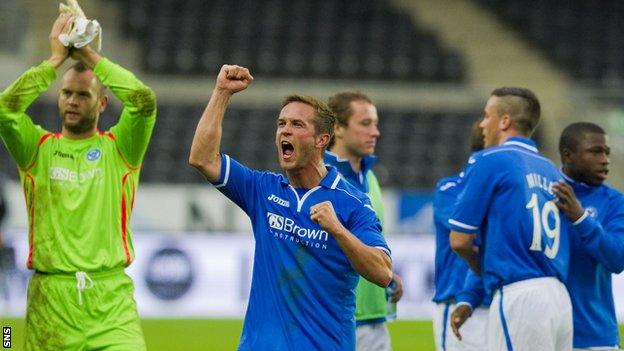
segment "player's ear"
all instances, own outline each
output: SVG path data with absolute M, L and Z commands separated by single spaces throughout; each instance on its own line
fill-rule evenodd
M 339 123 L 335 123 L 334 128 L 334 134 L 335 138 L 342 138 L 342 136 L 346 127 Z
M 325 149 L 329 143 L 331 139 L 330 135 L 327 133 L 322 133 L 316 136 L 315 146 L 318 148 L 320 148 Z
M 512 127 L 513 123 L 513 121 L 510 115 L 508 114 L 504 114 L 500 119 L 499 124 L 499 128 L 501 131 L 505 131 Z
M 565 164 L 569 162 L 572 156 L 573 152 L 573 151 L 568 148 L 565 148 L 562 150 L 561 157 L 562 164 Z
M 99 105 L 98 109 L 101 114 L 106 108 L 108 104 L 108 96 L 106 93 L 102 93 L 99 97 Z

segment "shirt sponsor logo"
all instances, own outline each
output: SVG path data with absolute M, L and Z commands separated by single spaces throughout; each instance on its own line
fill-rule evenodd
M 71 154 L 62 152 L 63 151 L 56 150 L 53 155 L 54 156 L 60 157 L 63 158 L 68 158 L 73 160 L 74 158 L 75 157 Z
M 269 226 L 274 229 L 283 230 L 284 226 L 284 217 L 269 212 L 268 211 L 267 216 L 269 222 Z
M 50 179 L 53 180 L 71 182 L 77 183 L 81 183 L 97 178 L 103 178 L 103 173 L 102 169 L 98 168 L 93 169 L 83 172 L 79 173 L 66 168 L 60 167 L 51 167 L 50 172 Z
M 283 199 L 273 194 L 272 194 L 266 199 L 284 207 L 290 207 L 290 205 L 289 201 Z
M 92 149 L 86 154 L 86 156 L 87 160 L 91 161 L 95 161 L 99 159 L 101 155 L 101 153 L 100 149 L 96 148 Z
M 270 228 L 275 229 L 270 231 L 274 236 L 276 238 L 294 242 L 300 244 L 300 245 L 314 248 L 327 249 L 328 233 L 321 229 L 316 229 L 304 228 L 295 223 L 293 219 L 275 214 L 271 212 L 267 212 L 267 219 Z

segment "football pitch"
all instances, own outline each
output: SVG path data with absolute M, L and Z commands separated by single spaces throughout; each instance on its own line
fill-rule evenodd
M 224 319 L 146 319 L 142 321 L 148 351 L 160 351 L 183 350 L 187 351 L 202 350 L 235 350 L 237 345 L 242 327 L 242 320 Z M 434 351 L 432 325 L 431 321 L 397 321 L 389 323 L 389 327 L 392 339 L 393 350 L 398 351 L 410 350 L 425 351 Z M 24 329 L 24 319 L 2 319 L 0 322 L 3 327 L 10 326 L 12 330 L 12 349 L 21 350 L 23 341 Z M 620 334 L 624 334 L 624 326 L 620 326 Z

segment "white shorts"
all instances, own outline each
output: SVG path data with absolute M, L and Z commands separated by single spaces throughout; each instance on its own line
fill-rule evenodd
M 390 337 L 385 321 L 380 323 L 367 324 L 356 327 L 356 351 L 391 351 L 391 346 Z
M 549 277 L 524 280 L 507 285 L 496 291 L 491 304 L 489 315 L 489 350 L 540 351 L 572 351 L 573 330 L 571 302 L 566 288 L 558 279 Z
M 469 351 L 476 351 L 487 350 L 488 312 L 488 308 L 484 307 L 476 308 L 469 319 L 460 327 L 460 332 L 462 336 L 461 342 L 453 332 L 450 323 L 450 316 L 456 306 L 455 304 L 441 303 L 437 303 L 434 317 L 434 336 L 437 351 L 452 351 L 456 350 Z

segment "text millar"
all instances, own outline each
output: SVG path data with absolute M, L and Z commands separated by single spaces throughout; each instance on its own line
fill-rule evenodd
M 552 189 L 553 186 L 556 182 L 549 179 L 539 174 L 535 173 L 527 173 L 526 176 L 527 183 L 530 189 L 535 188 L 539 188 L 544 190 L 550 194 L 554 196 Z

